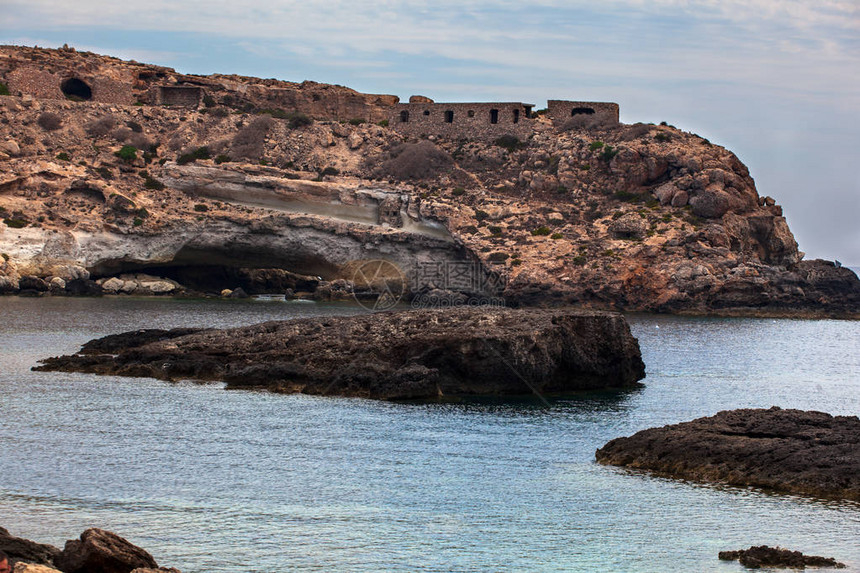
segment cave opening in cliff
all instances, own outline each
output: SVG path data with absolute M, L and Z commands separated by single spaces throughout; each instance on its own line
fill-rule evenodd
M 68 99 L 88 101 L 92 99 L 92 91 L 89 85 L 85 82 L 77 78 L 72 77 L 62 82 L 61 86 L 61 90 Z
M 90 270 L 94 279 L 125 274 L 144 274 L 173 280 L 189 289 L 205 293 L 218 293 L 224 289 L 234 289 L 241 286 L 248 294 L 282 294 L 288 289 L 311 292 L 317 287 L 307 278 L 333 280 L 339 277 L 340 267 L 312 252 L 279 252 L 226 246 L 222 249 L 183 247 L 170 261 L 154 262 L 128 261 L 117 260 L 106 261 Z

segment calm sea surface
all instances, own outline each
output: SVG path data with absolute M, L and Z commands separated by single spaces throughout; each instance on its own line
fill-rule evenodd
M 3 297 L 0 308 L 0 525 L 23 537 L 59 545 L 93 525 L 114 531 L 152 552 L 161 565 L 178 567 L 185 573 L 253 571 L 504 571 L 663 572 L 741 571 L 739 564 L 718 562 L 717 551 L 759 544 L 779 545 L 838 558 L 860 572 L 860 506 L 659 479 L 596 465 L 593 452 L 608 440 L 649 427 L 678 422 L 732 408 L 781 406 L 855 415 L 860 414 L 860 322 L 752 319 L 712 319 L 635 315 L 628 317 L 641 345 L 648 373 L 644 389 L 620 393 L 591 393 L 552 402 L 548 408 L 535 401 L 476 401 L 452 404 L 395 404 L 355 399 L 276 395 L 223 390 L 221 386 L 29 371 L 40 358 L 72 352 L 92 337 L 138 328 L 190 326 L 226 327 L 300 316 L 358 313 L 356 306 L 306 303 L 108 299 L 24 299 Z

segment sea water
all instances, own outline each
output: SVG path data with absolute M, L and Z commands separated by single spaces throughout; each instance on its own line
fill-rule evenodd
M 860 414 L 860 322 L 824 320 L 727 319 L 628 315 L 649 373 L 642 388 L 621 392 L 590 392 L 551 401 L 548 407 L 538 399 L 474 400 L 451 403 L 405 403 L 224 390 L 222 384 L 166 383 L 157 380 L 29 371 L 41 358 L 73 352 L 91 338 L 132 329 L 187 326 L 226 327 L 301 316 L 364 313 L 360 307 L 342 304 L 293 304 L 281 301 L 193 301 L 120 298 L 88 299 L 0 297 L 0 524 L 15 535 L 60 546 L 90 526 L 112 530 L 150 551 L 162 565 L 178 567 L 185 573 L 317 571 L 490 571 L 695 572 L 743 570 L 737 563 L 719 562 L 717 552 L 766 543 L 838 558 L 860 572 L 860 505 L 664 479 L 595 464 L 594 451 L 612 438 L 733 408 L 782 406 L 847 415 Z

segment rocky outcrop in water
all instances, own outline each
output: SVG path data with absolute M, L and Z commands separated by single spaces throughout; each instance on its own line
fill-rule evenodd
M 728 551 L 719 552 L 719 560 L 733 561 L 737 560 L 743 566 L 752 569 L 759 569 L 763 567 L 774 567 L 798 569 L 804 569 L 808 567 L 825 567 L 842 569 L 846 566 L 832 558 L 805 555 L 799 551 L 794 551 L 777 547 L 759 546 L 753 546 L 746 550 Z
M 177 569 L 167 568 L 160 568 L 154 558 L 146 551 L 114 533 L 96 528 L 88 529 L 82 533 L 79 539 L 67 541 L 63 550 L 47 545 L 12 536 L 6 529 L 0 527 L 0 549 L 8 555 L 16 573 L 46 573 L 59 571 L 63 573 L 148 573 L 180 573 Z
M 651 471 L 671 477 L 695 481 L 764 488 L 781 492 L 860 501 L 860 419 L 855 416 L 834 416 L 821 412 L 774 408 L 767 409 L 743 409 L 723 412 L 688 422 L 640 431 L 632 436 L 612 440 L 595 452 L 598 463 Z
M 457 309 L 389 312 L 347 317 L 328 317 L 264 323 L 259 325 L 222 330 L 137 331 L 110 336 L 87 343 L 77 355 L 47 359 L 37 370 L 72 371 L 131 376 L 145 376 L 168 380 L 225 380 L 229 388 L 259 388 L 277 392 L 351 396 L 381 399 L 423 399 L 476 394 L 555 394 L 581 390 L 630 387 L 645 376 L 638 344 L 622 316 L 598 312 L 461 308 Z

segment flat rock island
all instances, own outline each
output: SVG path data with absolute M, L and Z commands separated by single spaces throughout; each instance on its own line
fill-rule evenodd
M 361 397 L 379 399 L 427 399 L 463 395 L 559 394 L 572 391 L 632 387 L 646 375 L 638 344 L 621 314 L 592 311 L 466 307 L 453 309 L 396 311 L 345 317 L 320 317 L 271 322 L 231 329 L 187 329 L 134 331 L 89 341 L 78 354 L 47 359 L 34 370 L 79 372 L 176 380 L 225 381 L 229 388 L 254 388 L 278 392 Z
M 598 463 L 652 471 L 675 478 L 714 483 L 758 487 L 788 493 L 860 501 L 860 419 L 856 416 L 832 416 L 828 413 L 775 408 L 767 409 L 743 409 L 721 412 L 711 417 L 704 417 L 689 422 L 644 430 L 629 437 L 613 439 L 595 453 Z

